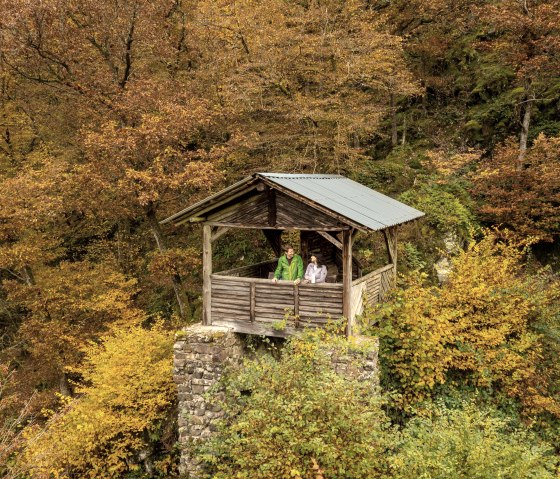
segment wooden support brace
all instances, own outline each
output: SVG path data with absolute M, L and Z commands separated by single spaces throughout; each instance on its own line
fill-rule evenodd
M 277 257 L 281 256 L 282 252 L 281 238 L 282 230 L 274 230 L 262 229 L 263 233 L 269 242 L 274 252 Z
M 330 234 L 322 231 L 317 231 L 317 233 L 334 245 L 341 250 L 343 249 L 343 245 L 340 241 Z
M 382 231 L 384 235 L 388 256 L 390 262 L 393 266 L 393 280 L 396 284 L 397 272 L 397 227 L 395 226 Z
M 213 231 L 213 233 L 211 237 L 211 242 L 214 242 L 224 234 L 229 231 L 230 228 L 228 227 L 216 227 Z

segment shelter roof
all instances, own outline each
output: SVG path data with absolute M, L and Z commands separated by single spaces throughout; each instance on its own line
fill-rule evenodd
M 302 202 L 346 219 L 349 223 L 366 230 L 375 231 L 384 229 L 411 221 L 424 216 L 424 213 L 341 175 L 315 174 L 255 173 L 209 197 L 165 219 L 162 223 L 172 222 L 177 225 L 196 217 L 209 210 L 231 197 L 232 201 L 249 188 L 260 182 L 264 183 L 271 188 L 279 190 Z

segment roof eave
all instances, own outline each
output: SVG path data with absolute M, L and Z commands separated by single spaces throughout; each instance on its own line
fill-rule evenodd
M 242 190 L 244 186 L 248 185 L 251 181 L 255 179 L 255 175 L 245 177 L 245 178 L 224 189 L 176 213 L 161 221 L 160 224 L 172 223 L 176 226 L 186 222 L 191 218 L 196 216 L 214 201 L 221 199 L 229 194 L 239 193 L 237 190 Z

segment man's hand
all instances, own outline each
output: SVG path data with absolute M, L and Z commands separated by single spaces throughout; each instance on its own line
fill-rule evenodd
M 301 280 L 302 279 L 296 279 L 294 282 L 295 286 L 296 285 L 300 284 Z

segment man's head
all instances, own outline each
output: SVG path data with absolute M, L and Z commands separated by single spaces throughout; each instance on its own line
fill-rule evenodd
M 293 258 L 294 254 L 294 250 L 292 246 L 288 245 L 286 246 L 285 247 L 286 257 L 289 259 Z

